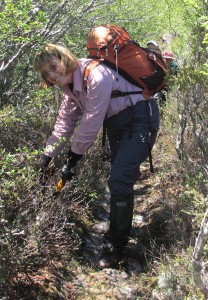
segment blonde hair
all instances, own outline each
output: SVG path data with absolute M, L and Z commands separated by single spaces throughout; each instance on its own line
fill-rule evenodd
M 41 72 L 42 65 L 50 61 L 52 56 L 58 57 L 65 68 L 66 75 L 70 72 L 72 72 L 77 68 L 78 64 L 76 56 L 71 53 L 68 49 L 60 45 L 55 44 L 47 43 L 40 51 L 36 53 L 34 61 L 34 69 L 39 72 Z M 41 75 L 42 78 L 40 83 L 40 87 L 42 88 L 46 88 L 53 85 L 49 82 L 42 76 Z

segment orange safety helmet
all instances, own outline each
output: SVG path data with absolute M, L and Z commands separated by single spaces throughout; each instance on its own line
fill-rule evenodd
M 174 54 L 171 52 L 166 52 L 168 51 L 164 52 L 163 51 L 162 57 L 166 59 L 172 59 L 173 61 L 174 57 Z

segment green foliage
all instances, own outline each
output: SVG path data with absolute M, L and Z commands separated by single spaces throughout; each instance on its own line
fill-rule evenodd
M 199 224 L 206 210 L 207 203 L 206 199 L 206 195 L 204 195 L 200 192 L 203 190 L 203 186 L 207 186 L 207 181 L 204 177 L 202 172 L 199 170 L 195 170 L 194 176 L 191 174 L 187 175 L 184 181 L 184 183 L 185 191 L 180 195 L 179 199 L 181 202 L 181 211 L 182 211 L 194 217 L 196 222 Z
M 207 16 L 203 16 L 201 19 L 203 28 L 204 28 L 205 32 L 205 34 L 203 42 L 205 45 L 207 50 L 208 46 L 207 47 L 208 43 L 208 18 Z M 208 76 L 208 64 L 206 63 L 204 63 L 204 69 L 200 72 L 204 75 Z
M 182 300 L 180 299 L 189 300 L 205 300 L 204 296 L 199 289 L 195 288 L 193 277 L 189 275 L 192 274 L 192 267 L 191 263 L 192 255 L 192 247 L 188 247 L 184 253 L 177 254 L 173 257 L 166 256 L 163 264 L 159 264 L 157 285 L 151 294 L 158 297 L 158 296 L 162 299 L 167 299 Z
M 6 48 L 4 49 L 9 51 L 8 46 L 14 45 L 14 43 L 21 45 L 23 43 L 31 42 L 31 40 L 40 40 L 40 36 L 36 33 L 43 27 L 45 20 L 43 11 L 38 10 L 37 13 L 34 11 L 33 1 L 29 0 L 19 1 L 11 1 L 7 0 L 9 1 L 5 1 L 4 9 L 0 12 L 0 16 L 2 21 L 2 24 L 0 30 L 0 37 L 1 45 Z M 1 57 L 6 54 L 2 52 Z
M 31 161 L 37 160 L 39 153 L 37 150 L 30 152 L 32 151 L 25 146 L 21 149 L 16 149 L 16 154 L 7 153 L 5 149 L 0 149 L 1 155 L 1 168 L 0 172 L 1 180 L 1 199 L 2 203 L 9 201 L 17 201 L 21 199 L 22 190 L 26 190 L 32 186 L 28 187 L 28 177 L 32 178 L 35 174 L 33 167 L 26 162 Z

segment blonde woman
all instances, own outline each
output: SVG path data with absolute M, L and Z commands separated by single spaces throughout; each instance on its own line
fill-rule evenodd
M 133 85 L 127 81 L 115 71 L 101 63 L 92 69 L 87 79 L 87 85 L 85 89 L 83 77 L 87 66 L 91 61 L 91 59 L 77 59 L 69 50 L 62 46 L 53 44 L 47 44 L 36 54 L 34 66 L 36 70 L 40 72 L 41 76 L 41 86 L 46 87 L 56 85 L 62 88 L 63 94 L 59 110 L 52 135 L 47 139 L 45 153 L 43 159 L 43 172 L 46 170 L 49 163 L 58 153 L 64 145 L 63 139 L 70 140 L 76 128 L 74 140 L 71 140 L 71 148 L 68 153 L 68 164 L 72 169 L 92 144 L 96 138 L 105 118 L 106 118 L 107 133 L 111 151 L 111 168 L 108 183 L 109 189 L 111 193 L 110 204 L 110 227 L 109 231 L 106 235 L 107 241 L 99 262 L 99 267 L 103 268 L 116 266 L 124 257 L 125 252 L 132 223 L 134 196 L 133 187 L 138 175 L 138 169 L 141 163 L 145 161 L 149 153 L 149 144 L 153 148 L 159 126 L 159 113 L 157 104 L 155 99 L 145 100 L 141 94 L 127 95 L 123 97 L 111 97 L 112 91 L 121 91 L 125 92 L 134 91 L 141 91 L 141 89 Z M 79 117 L 82 117 L 78 127 L 76 127 Z

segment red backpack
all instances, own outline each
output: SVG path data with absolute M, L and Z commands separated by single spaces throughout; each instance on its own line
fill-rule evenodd
M 127 80 L 131 83 L 143 89 L 142 93 L 146 100 L 148 99 L 166 86 L 166 82 L 165 77 L 167 73 L 167 68 L 162 58 L 162 55 L 150 49 L 140 47 L 140 45 L 134 41 L 124 29 L 116 25 L 106 24 L 94 28 L 89 32 L 87 40 L 87 49 L 89 53 L 89 58 L 95 59 L 87 67 L 85 71 L 85 84 L 91 70 L 99 63 L 103 63 L 115 70 Z M 122 93 L 122 95 L 117 95 L 118 96 L 126 95 L 126 93 Z M 134 93 L 139 93 L 137 92 L 131 92 Z

